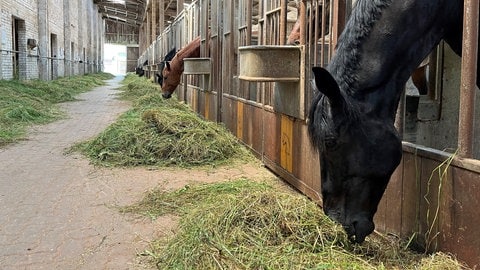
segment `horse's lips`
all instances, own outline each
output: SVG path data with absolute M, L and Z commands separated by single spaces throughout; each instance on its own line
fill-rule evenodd
M 171 98 L 171 94 L 167 93 L 163 93 L 162 96 L 164 99 L 168 99 Z
M 375 227 L 373 222 L 370 221 L 366 219 L 363 220 L 355 221 L 351 224 L 347 226 L 344 226 L 345 230 L 347 233 L 348 237 L 352 242 L 360 244 L 363 243 L 366 237 L 367 236 L 373 232 Z

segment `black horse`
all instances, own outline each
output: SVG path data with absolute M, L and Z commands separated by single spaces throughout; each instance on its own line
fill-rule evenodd
M 145 71 L 144 71 L 143 67 L 148 65 L 148 60 L 146 60 L 143 64 L 142 66 L 139 66 L 135 69 L 135 73 L 140 77 L 144 76 Z
M 162 85 L 163 83 L 163 77 L 162 72 L 165 66 L 165 63 L 171 61 L 175 55 L 176 53 L 176 49 L 175 47 L 169 51 L 165 56 L 164 58 L 160 63 L 158 67 L 158 71 L 160 71 L 156 73 L 156 80 L 158 84 Z
M 326 69 L 314 67 L 315 84 L 318 91 L 310 106 L 308 129 L 312 143 L 319 149 L 322 187 L 323 209 L 328 216 L 342 224 L 352 241 L 360 243 L 375 229 L 373 218 L 391 176 L 401 159 L 402 153 L 401 139 L 394 127 L 395 114 L 405 84 L 412 73 L 442 39 L 459 55 L 461 55 L 463 20 L 463 0 L 357 0 L 349 20 L 339 39 L 336 53 Z M 480 77 L 477 69 L 477 84 Z

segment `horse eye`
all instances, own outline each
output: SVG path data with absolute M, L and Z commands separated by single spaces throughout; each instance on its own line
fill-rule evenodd
M 337 147 L 337 140 L 334 138 L 326 138 L 324 142 L 325 147 L 330 149 L 335 147 L 336 145 Z

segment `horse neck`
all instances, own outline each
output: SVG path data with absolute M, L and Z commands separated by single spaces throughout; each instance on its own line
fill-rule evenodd
M 199 57 L 200 55 L 200 37 L 198 37 L 189 43 L 188 42 L 187 46 L 180 50 L 174 58 L 177 58 L 178 61 L 183 61 L 184 58 L 192 58 Z
M 287 41 L 287 45 L 294 45 L 296 40 L 298 40 L 300 37 L 300 19 L 298 19 L 295 23 L 288 37 Z
M 175 53 L 176 49 L 174 47 L 172 50 L 168 52 L 166 56 L 164 57 L 164 61 L 171 61 L 174 57 L 176 55 L 176 51 Z
M 200 56 L 200 37 L 197 37 L 197 38 L 193 40 L 189 43 L 176 54 L 170 63 L 170 65 L 172 69 L 181 73 L 184 69 L 184 64 L 183 62 L 184 58 L 195 58 Z
M 328 68 L 339 84 L 341 91 L 352 100 L 365 103 L 370 110 L 384 118 L 388 118 L 393 122 L 400 97 L 406 82 L 413 71 L 443 37 L 445 26 L 452 22 L 457 15 L 450 15 L 454 6 L 448 7 L 448 2 L 455 2 L 450 0 L 441 0 L 437 1 L 427 0 L 408 1 L 406 5 L 404 1 L 386 0 L 358 0 L 344 31 L 340 37 L 337 51 Z M 407 21 L 411 25 L 404 25 Z

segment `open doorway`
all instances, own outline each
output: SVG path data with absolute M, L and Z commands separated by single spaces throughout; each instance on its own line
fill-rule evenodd
M 51 49 L 50 53 L 51 59 L 50 57 L 51 66 L 50 64 L 51 70 L 51 78 L 52 80 L 57 78 L 58 76 L 58 65 L 57 56 L 58 52 L 57 35 L 55 34 L 51 34 L 50 37 L 50 41 Z
M 104 72 L 110 73 L 114 75 L 125 75 L 127 68 L 127 48 L 125 45 L 111 44 L 104 44 L 104 66 L 103 68 Z
M 12 65 L 13 71 L 12 71 L 14 79 L 27 79 L 26 74 L 27 74 L 26 69 L 27 65 L 26 64 L 26 34 L 25 21 L 15 17 L 13 17 L 12 20 Z

